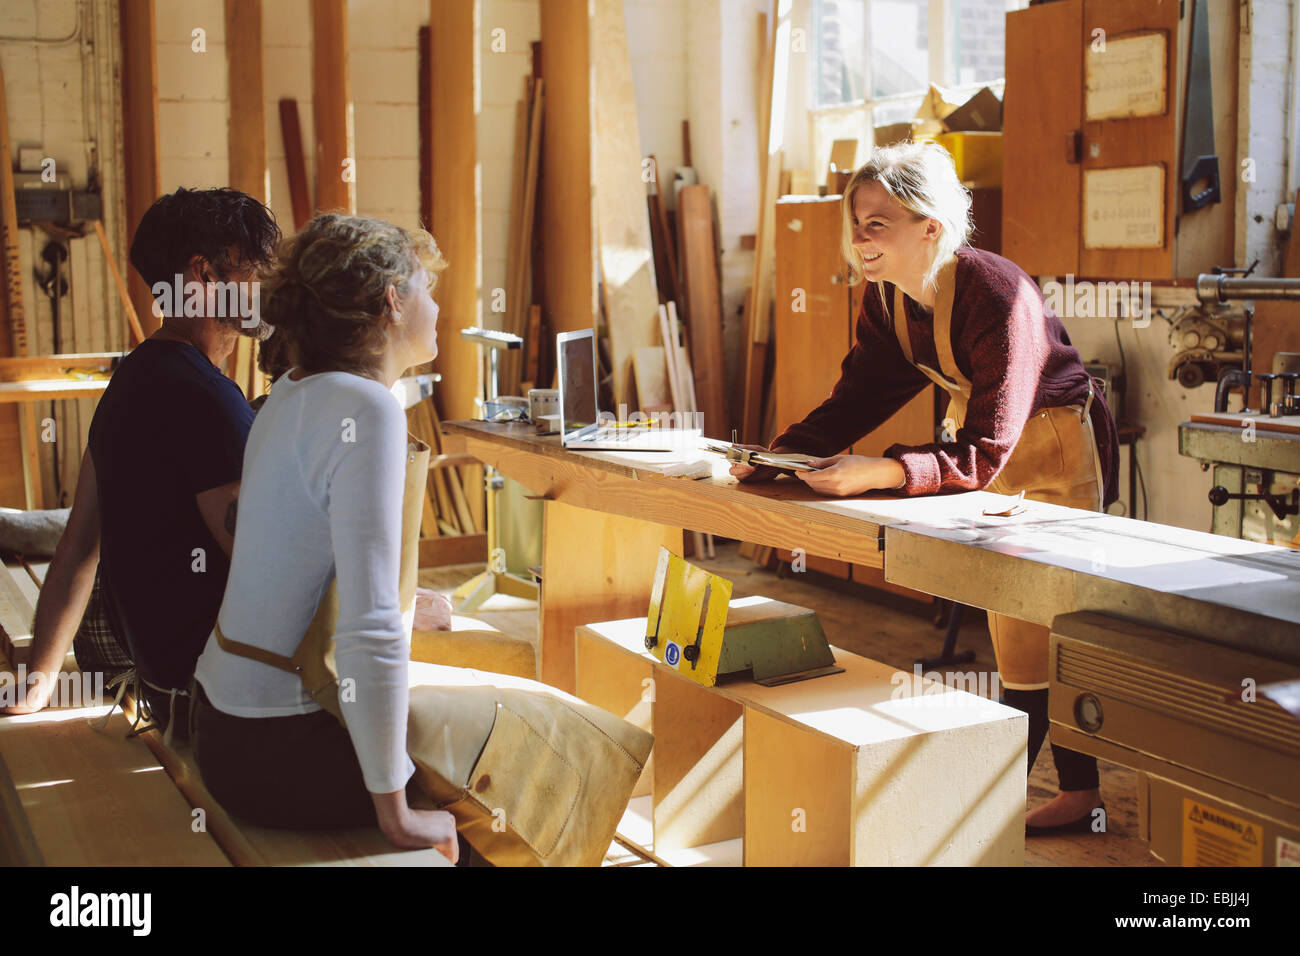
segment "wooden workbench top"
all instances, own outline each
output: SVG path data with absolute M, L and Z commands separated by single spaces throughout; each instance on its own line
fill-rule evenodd
M 1060 613 L 1095 611 L 1169 628 L 1280 659 L 1300 661 L 1300 551 L 1144 521 L 1028 501 L 1022 514 L 999 516 L 1011 499 L 985 492 L 906 498 L 876 495 L 847 499 L 827 499 L 790 480 L 747 485 L 734 481 L 719 457 L 709 479 L 662 479 L 634 459 L 654 456 L 572 452 L 561 447 L 557 436 L 539 436 L 527 426 L 454 421 L 444 427 L 464 441 L 467 451 L 543 495 L 585 507 L 783 548 L 804 547 L 808 553 L 883 566 L 887 581 L 989 610 L 1047 624 Z
M 558 435 L 539 435 L 529 425 L 476 422 L 448 422 L 443 425 L 449 448 L 462 449 L 543 497 L 581 507 L 777 547 L 800 548 L 812 554 L 881 568 L 879 523 L 872 516 L 869 499 L 852 500 L 825 498 L 793 478 L 758 484 L 741 484 L 729 475 L 727 461 L 711 453 L 578 452 L 563 448 Z M 694 460 L 710 462 L 709 478 L 666 477 L 664 472 Z

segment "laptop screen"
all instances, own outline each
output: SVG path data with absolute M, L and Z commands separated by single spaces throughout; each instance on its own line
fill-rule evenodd
M 589 333 L 572 337 L 564 336 L 559 343 L 563 395 L 561 399 L 564 433 L 578 431 L 597 422 L 596 398 L 597 394 L 594 345 L 594 336 Z

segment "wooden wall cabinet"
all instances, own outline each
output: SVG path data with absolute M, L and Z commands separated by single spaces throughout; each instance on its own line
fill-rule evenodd
M 1233 262 L 1237 166 L 1237 4 L 1232 0 L 1208 0 L 1215 151 L 1219 161 L 1221 201 L 1195 210 L 1184 211 L 1181 186 L 1183 125 L 1185 117 L 1193 0 L 1060 0 L 1006 14 L 1002 253 L 1032 275 L 1079 275 L 1087 277 L 1155 280 L 1190 277 Z M 1158 166 L 1163 172 L 1163 216 L 1158 245 L 1106 248 L 1084 239 L 1091 216 L 1095 223 L 1098 207 L 1086 208 L 1090 172 Z M 1088 119 L 1087 62 L 1091 52 L 1097 76 L 1115 76 L 1120 86 L 1136 71 L 1124 53 L 1143 38 L 1164 40 L 1163 109 L 1137 107 L 1138 115 Z M 1133 212 L 1114 205 L 1120 216 Z M 1098 52 L 1100 42 L 1111 52 Z
M 842 361 L 853 345 L 861 293 L 871 287 L 864 283 L 850 289 L 840 251 L 841 223 L 841 197 L 789 197 L 778 201 L 776 208 L 776 298 L 775 318 L 776 352 L 774 378 L 777 432 L 802 419 L 825 399 L 838 379 Z M 895 443 L 924 444 L 934 440 L 934 389 L 927 388 L 887 421 L 844 452 L 875 457 Z M 843 578 L 849 578 L 915 597 L 918 592 L 887 585 L 880 570 L 809 555 L 807 568 Z M 782 560 L 790 561 L 790 552 L 780 552 Z

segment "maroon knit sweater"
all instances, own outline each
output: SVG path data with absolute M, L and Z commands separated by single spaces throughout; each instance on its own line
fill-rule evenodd
M 899 493 L 917 495 L 985 489 L 1008 460 L 1028 419 L 1041 409 L 1085 403 L 1089 379 L 1060 319 L 1048 308 L 1036 283 L 1012 261 L 986 251 L 965 247 L 959 249 L 951 334 L 955 363 L 973 385 L 965 422 L 952 443 L 891 446 L 884 454 L 900 462 L 907 478 Z M 827 399 L 800 422 L 789 427 L 771 445 L 823 456 L 835 455 L 879 426 L 932 381 L 906 360 L 896 337 L 891 313 L 886 313 L 873 283 L 863 293 L 854 346 L 842 363 L 841 376 Z M 1091 413 L 1104 479 L 1104 505 L 1116 500 L 1118 480 L 1118 440 L 1115 424 L 1097 386 Z M 906 297 L 907 321 L 914 360 L 941 372 L 933 336 L 933 315 Z M 892 311 L 894 286 L 887 283 L 882 288 Z

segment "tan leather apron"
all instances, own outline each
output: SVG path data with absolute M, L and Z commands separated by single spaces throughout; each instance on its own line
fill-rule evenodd
M 1026 498 L 1086 510 L 1100 510 L 1103 496 L 1102 471 L 1090 414 L 1092 390 L 1085 404 L 1040 410 L 1026 422 L 1014 451 L 985 490 L 1000 494 L 1014 495 L 1023 491 Z M 907 328 L 904 293 L 895 286 L 893 316 L 894 330 L 905 357 L 951 397 L 945 416 L 944 427 L 953 438 L 963 425 L 973 386 L 957 366 L 952 346 L 951 325 L 957 258 L 951 256 L 938 271 L 933 327 L 939 372 L 915 361 Z M 1040 689 L 1048 686 L 1048 627 L 990 613 L 989 626 L 1002 685 L 1014 689 Z M 883 306 L 885 292 L 878 286 Z
M 416 770 L 413 780 L 430 805 L 453 813 L 460 833 L 493 865 L 600 865 L 649 754 L 654 737 L 631 723 L 537 681 L 414 661 L 410 666 L 411 691 L 407 748 Z M 334 636 L 338 610 L 336 584 L 331 584 L 292 658 L 228 638 L 216 627 L 217 642 L 224 651 L 297 674 L 316 703 L 343 721 L 334 656 Z M 418 539 L 430 454 L 428 445 L 409 435 L 403 504 L 399 596 L 408 635 L 413 617 L 418 571 Z

